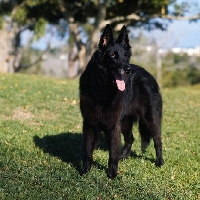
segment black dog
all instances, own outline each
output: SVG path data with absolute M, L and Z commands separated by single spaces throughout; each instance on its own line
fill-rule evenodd
M 100 39 L 98 50 L 94 53 L 85 70 L 80 78 L 80 107 L 83 118 L 83 165 L 80 173 L 81 175 L 87 173 L 91 168 L 93 158 L 92 156 L 98 133 L 103 130 L 107 138 L 109 150 L 108 172 L 107 174 L 109 178 L 114 178 L 117 174 L 119 159 L 125 158 L 130 154 L 132 144 L 134 140 L 132 129 L 133 123 L 138 121 L 141 140 L 142 151 L 144 152 L 149 143 L 151 138 L 153 138 L 156 154 L 156 166 L 160 166 L 164 164 L 162 153 L 161 128 L 162 106 L 162 98 L 160 94 L 158 85 L 153 77 L 144 69 L 138 66 L 129 63 L 131 52 L 131 47 L 129 43 L 128 34 L 124 25 L 116 41 L 113 37 L 112 29 L 110 25 L 107 25 Z M 120 156 L 121 148 L 120 134 L 121 132 L 124 136 L 125 145 Z

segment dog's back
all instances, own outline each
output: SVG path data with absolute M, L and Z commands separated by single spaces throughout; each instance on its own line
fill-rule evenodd
M 156 165 L 160 167 L 163 163 L 162 152 L 161 129 L 162 105 L 162 99 L 159 92 L 159 88 L 155 80 L 147 71 L 140 67 L 135 65 L 129 64 L 129 60 L 131 55 L 131 49 L 129 42 L 128 35 L 125 26 L 123 27 L 117 40 L 113 39 L 111 26 L 107 25 L 100 39 L 99 48 L 93 55 L 85 70 L 80 78 L 80 107 L 83 118 L 83 150 L 84 154 L 83 161 L 83 166 L 81 172 L 83 174 L 89 171 L 93 160 L 92 155 L 97 138 L 98 132 L 103 131 L 107 137 L 109 149 L 108 177 L 112 178 L 117 175 L 118 164 L 119 158 L 125 158 L 130 154 L 132 144 L 134 140 L 132 132 L 133 122 L 138 121 L 142 144 L 142 151 L 145 151 L 149 143 L 151 138 L 153 138 L 156 151 Z M 120 133 L 124 135 L 125 144 L 120 157 Z

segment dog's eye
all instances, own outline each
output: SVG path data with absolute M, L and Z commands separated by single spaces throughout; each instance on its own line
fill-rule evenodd
M 114 53 L 110 56 L 113 58 L 116 58 L 116 55 Z

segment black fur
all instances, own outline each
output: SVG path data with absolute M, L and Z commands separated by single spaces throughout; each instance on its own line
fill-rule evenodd
M 130 154 L 132 144 L 134 140 L 132 132 L 132 127 L 134 122 L 138 122 L 141 139 L 142 152 L 144 152 L 149 143 L 151 138 L 153 138 L 155 150 L 156 150 L 156 166 L 160 166 L 164 164 L 162 153 L 161 128 L 162 108 L 162 98 L 160 94 L 158 85 L 152 75 L 150 74 L 144 69 L 140 67 L 129 63 L 131 53 L 131 49 L 129 42 L 128 34 L 125 26 L 123 26 L 117 40 L 114 40 L 111 26 L 107 25 L 100 39 L 98 50 L 94 53 L 85 70 L 80 78 L 80 107 L 83 118 L 83 165 L 80 173 L 81 175 L 87 173 L 91 168 L 93 159 L 92 155 L 96 143 L 98 132 L 103 131 L 107 138 L 109 150 L 108 170 L 107 174 L 109 178 L 114 178 L 117 174 L 119 159 L 125 158 Z M 120 132 L 124 135 L 125 145 L 121 153 Z

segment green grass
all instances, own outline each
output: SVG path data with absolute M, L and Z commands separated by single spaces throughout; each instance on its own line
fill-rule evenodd
M 160 168 L 156 168 L 154 164 L 155 154 L 152 142 L 145 155 L 140 152 L 140 139 L 136 126 L 134 129 L 136 140 L 132 148 L 133 153 L 131 157 L 119 163 L 119 174 L 117 178 L 111 181 L 107 177 L 105 172 L 107 168 L 108 151 L 101 145 L 94 153 L 94 164 L 90 173 L 81 177 L 78 172 L 81 165 L 82 143 L 82 137 L 81 132 L 82 120 L 79 109 L 78 86 L 78 80 L 62 80 L 35 76 L 21 75 L 12 75 L 0 74 L 0 199 L 34 199 L 86 199 L 90 200 L 95 199 L 121 199 L 146 199 L 161 200 L 200 199 L 200 178 L 199 174 L 200 168 L 200 86 L 171 89 L 162 89 L 164 103 L 163 126 L 163 152 L 165 161 L 165 165 Z

